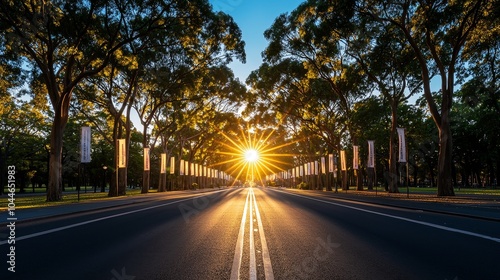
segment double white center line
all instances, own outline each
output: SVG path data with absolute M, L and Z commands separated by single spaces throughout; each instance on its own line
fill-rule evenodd
M 235 280 L 240 279 L 241 272 L 240 272 L 244 247 L 244 241 L 247 212 L 248 211 L 250 216 L 249 225 L 249 253 L 250 257 L 249 266 L 249 279 L 252 280 L 257 279 L 257 271 L 254 238 L 254 211 L 255 213 L 256 221 L 258 225 L 258 229 L 260 236 L 262 251 L 263 264 L 265 277 L 266 280 L 273 280 L 274 276 L 263 228 L 261 217 L 257 204 L 253 188 L 249 188 L 246 199 L 238 237 L 236 245 L 231 274 L 231 280 Z

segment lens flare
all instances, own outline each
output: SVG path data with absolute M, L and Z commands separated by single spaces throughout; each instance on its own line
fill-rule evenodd
M 213 165 L 226 165 L 226 172 L 235 178 L 235 181 L 246 182 L 264 182 L 266 175 L 275 173 L 275 172 L 289 168 L 293 165 L 293 158 L 294 154 L 284 153 L 279 152 L 281 148 L 293 144 L 294 142 L 279 144 L 277 140 L 272 138 L 274 131 L 273 129 L 268 133 L 259 133 L 248 126 L 246 130 L 241 127 L 241 134 L 229 136 L 220 130 L 221 135 L 223 135 L 226 141 L 219 143 L 226 149 L 217 153 L 226 155 L 228 159 Z M 284 157 L 288 157 L 288 160 L 283 160 Z

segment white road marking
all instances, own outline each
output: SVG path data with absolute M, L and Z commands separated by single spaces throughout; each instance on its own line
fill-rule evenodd
M 253 222 L 254 224 L 254 211 L 255 213 L 255 217 L 258 224 L 258 231 L 259 231 L 262 249 L 263 266 L 266 280 L 274 280 L 274 276 L 268 249 L 261 218 L 258 208 L 255 195 L 253 189 L 249 188 L 248 190 L 238 237 L 236 245 L 231 274 L 231 280 L 236 280 L 240 279 L 240 272 L 242 260 L 245 228 L 246 223 L 247 211 L 249 212 L 249 254 L 249 279 L 253 280 L 257 279 L 256 256 L 255 250 L 254 231 Z
M 248 191 L 246 198 L 244 209 L 240 226 L 240 228 L 236 245 L 232 268 L 231 273 L 231 278 L 229 279 L 235 280 L 239 279 L 240 275 L 240 271 L 242 260 L 243 250 L 245 222 L 246 222 L 247 211 L 250 194 Z
M 387 217 L 391 218 L 405 221 L 426 226 L 435 228 L 451 232 L 454 232 L 476 237 L 500 243 L 500 238 L 498 238 L 469 231 L 453 228 L 440 225 L 421 221 L 415 220 L 408 218 L 393 215 L 360 208 L 356 207 L 328 201 L 318 199 L 301 195 L 291 193 L 282 191 L 280 192 L 300 197 L 311 200 L 329 204 L 350 209 Z
M 255 197 L 255 196 L 252 190 L 252 194 L 254 198 L 255 208 L 258 225 L 259 229 L 260 237 L 262 247 L 263 267 L 264 265 L 265 279 L 268 280 L 274 280 L 274 276 L 270 258 L 269 249 L 268 251 L 267 242 L 265 236 L 262 222 L 260 214 Z
M 127 215 L 131 214 L 161 207 L 181 202 L 193 199 L 195 197 L 199 197 L 208 195 L 223 191 L 223 190 L 220 191 L 211 192 L 204 194 L 198 196 L 194 196 L 184 199 L 163 204 L 144 208 L 126 212 L 113 215 L 99 218 L 78 223 L 69 225 L 48 230 L 27 235 L 18 237 L 16 237 L 16 242 L 19 241 L 28 239 L 48 234 L 61 231 L 72 228 L 96 222 L 106 220 L 113 218 Z M 7 240 L 0 242 L 0 246 L 6 244 L 7 244 Z
M 249 208 L 250 206 L 249 234 L 250 263 L 249 268 L 249 279 L 252 280 L 256 280 L 257 276 L 256 257 L 254 242 L 254 230 L 253 226 L 254 222 L 253 213 L 254 209 L 253 208 L 253 202 L 255 201 L 255 197 L 253 194 L 253 189 L 249 190 L 250 199 L 250 203 Z

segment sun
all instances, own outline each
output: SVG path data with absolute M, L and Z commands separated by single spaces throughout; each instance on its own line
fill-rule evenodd
M 251 148 L 244 151 L 244 158 L 246 162 L 251 163 L 256 163 L 258 162 L 260 157 L 259 155 L 259 151 L 255 149 Z
M 263 182 L 268 174 L 273 174 L 280 170 L 284 170 L 289 165 L 289 160 L 284 160 L 284 157 L 291 159 L 297 155 L 294 154 L 277 152 L 278 150 L 297 141 L 277 144 L 272 137 L 275 130 L 267 131 L 267 133 L 257 130 L 247 126 L 246 129 L 241 125 L 239 135 L 228 135 L 222 131 L 219 131 L 225 140 L 219 142 L 225 149 L 217 151 L 217 153 L 228 157 L 224 160 L 211 165 L 213 166 L 222 165 L 227 165 L 226 172 L 235 178 L 234 182 L 238 181 L 243 182 L 247 181 L 254 182 Z

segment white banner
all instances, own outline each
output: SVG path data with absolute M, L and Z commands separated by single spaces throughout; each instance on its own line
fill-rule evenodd
M 325 157 L 321 157 L 321 168 L 322 174 L 326 174 L 326 166 Z
M 328 157 L 328 162 L 329 172 L 331 173 L 335 171 L 334 166 L 334 159 L 333 154 L 329 154 Z
M 180 168 L 179 173 L 180 175 L 184 175 L 185 174 L 184 165 L 184 160 L 181 159 L 180 162 Z
M 118 151 L 118 168 L 126 168 L 126 139 L 117 139 Z
M 359 146 L 355 145 L 353 145 L 353 169 L 356 170 L 359 168 Z
M 170 174 L 175 174 L 175 157 L 171 157 L 170 160 Z
M 374 168 L 375 166 L 375 158 L 374 141 L 372 140 L 368 140 L 368 158 L 367 167 L 370 168 Z
M 397 128 L 397 130 L 399 141 L 399 162 L 405 163 L 407 161 L 406 152 L 405 132 L 404 128 Z
M 165 174 L 166 172 L 166 166 L 167 168 L 166 159 L 166 153 L 161 153 L 161 161 L 160 172 L 161 174 Z
M 89 127 L 82 127 L 81 130 L 81 142 L 80 151 L 81 159 L 81 163 L 90 163 L 91 161 L 91 128 Z
M 344 150 L 341 150 L 340 154 L 341 158 L 341 169 L 342 171 L 346 171 L 347 170 L 346 163 L 346 155 Z
M 319 173 L 319 163 L 318 161 L 314 161 L 314 175 L 318 175 Z
M 150 171 L 150 148 L 144 148 L 143 157 L 144 155 L 144 171 Z

